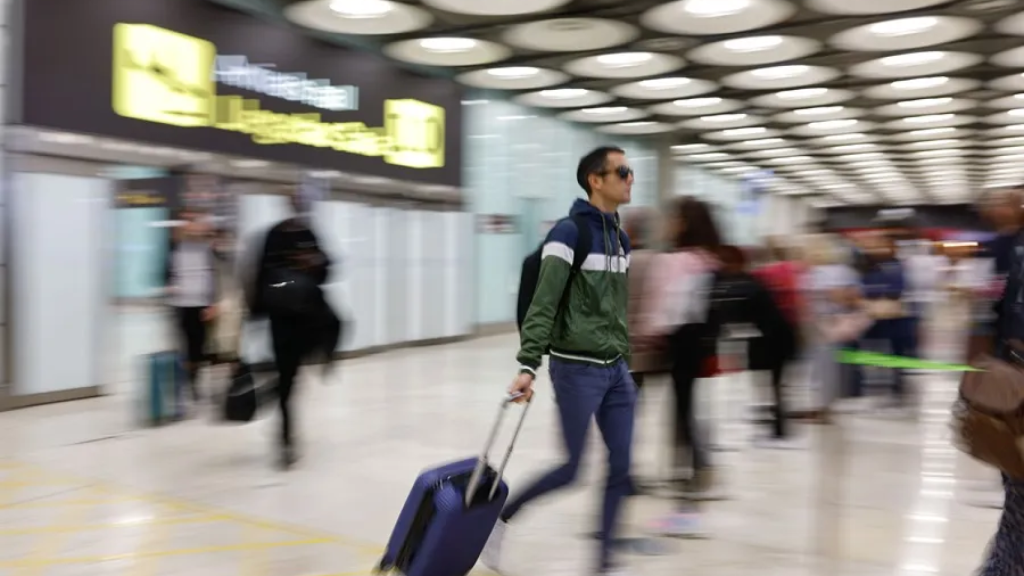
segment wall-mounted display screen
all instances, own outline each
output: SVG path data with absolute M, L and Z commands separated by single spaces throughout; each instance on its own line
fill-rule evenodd
M 396 68 L 378 55 L 349 51 L 308 37 L 292 27 L 259 20 L 203 0 L 92 0 L 83 3 L 60 0 L 24 1 L 23 86 L 13 122 L 179 147 L 459 187 L 461 167 L 461 89 L 451 81 L 420 76 Z

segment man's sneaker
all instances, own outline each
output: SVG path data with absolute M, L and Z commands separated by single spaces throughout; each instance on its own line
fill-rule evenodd
M 688 511 L 686 512 L 677 512 L 667 517 L 656 522 L 653 528 L 654 532 L 660 535 L 678 538 L 684 538 L 697 539 L 706 538 L 708 534 L 703 530 L 700 514 Z
M 508 527 L 507 521 L 499 520 L 495 526 L 485 546 L 480 559 L 485 566 L 496 573 L 500 573 L 501 554 Z

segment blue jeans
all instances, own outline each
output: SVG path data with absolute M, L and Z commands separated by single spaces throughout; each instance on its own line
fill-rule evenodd
M 602 570 L 610 568 L 615 532 L 622 502 L 631 492 L 630 472 L 635 408 L 637 397 L 637 389 L 625 361 L 621 360 L 609 366 L 567 361 L 551 358 L 550 371 L 558 406 L 563 437 L 567 452 L 567 461 L 540 478 L 507 504 L 502 516 L 507 522 L 524 506 L 535 499 L 572 484 L 577 478 L 591 422 L 595 417 L 609 454 L 608 475 L 604 497 L 601 531 L 600 565 Z

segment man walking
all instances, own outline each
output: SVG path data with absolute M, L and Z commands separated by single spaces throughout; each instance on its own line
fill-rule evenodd
M 630 464 L 637 390 L 626 361 L 630 349 L 627 328 L 629 239 L 620 229 L 617 209 L 630 201 L 634 178 L 623 149 L 602 146 L 583 157 L 578 164 L 577 182 L 587 194 L 588 200 L 578 199 L 571 208 L 570 217 L 559 221 L 545 239 L 536 291 L 521 328 L 521 345 L 517 358 L 521 368 L 509 391 L 520 395 L 520 401 L 529 401 L 536 373 L 546 352 L 550 354 L 549 370 L 557 402 L 567 455 L 567 462 L 543 476 L 507 504 L 484 553 L 483 562 L 497 572 L 500 567 L 500 549 L 509 525 L 523 506 L 544 495 L 572 484 L 577 477 L 591 420 L 595 417 L 609 454 L 608 475 L 603 504 L 598 575 L 618 574 L 611 556 L 621 503 L 631 493 Z M 577 246 L 579 232 L 576 222 L 587 222 L 592 240 L 590 247 Z M 575 249 L 589 250 L 578 272 L 573 267 Z

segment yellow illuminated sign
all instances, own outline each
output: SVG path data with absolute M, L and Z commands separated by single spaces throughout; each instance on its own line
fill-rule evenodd
M 389 164 L 417 168 L 436 168 L 444 166 L 445 111 L 441 107 L 410 99 L 385 100 L 384 127 L 369 127 L 360 122 L 324 122 L 318 113 L 289 114 L 263 110 L 259 100 L 227 95 L 217 95 L 214 79 L 216 48 L 211 42 L 149 25 L 121 23 L 114 27 L 113 109 L 119 115 L 140 120 L 184 127 L 207 127 L 248 134 L 255 143 L 263 145 L 294 144 L 329 149 L 358 155 L 380 157 Z

